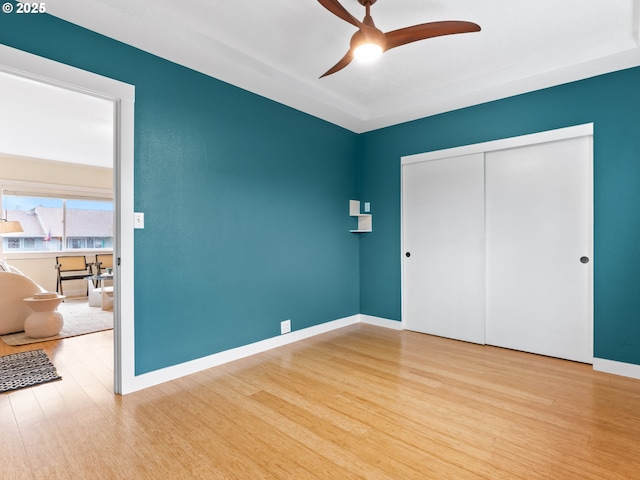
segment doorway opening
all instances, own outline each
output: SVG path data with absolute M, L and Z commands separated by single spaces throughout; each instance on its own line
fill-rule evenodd
M 135 90 L 133 86 L 8 47 L 0 45 L 0 73 L 27 82 L 34 82 L 41 87 L 59 89 L 84 99 L 108 105 L 111 110 L 110 134 L 112 179 L 114 210 L 113 252 L 114 256 L 114 302 L 113 306 L 114 324 L 114 393 L 124 394 L 136 390 L 134 356 L 133 225 L 133 138 Z

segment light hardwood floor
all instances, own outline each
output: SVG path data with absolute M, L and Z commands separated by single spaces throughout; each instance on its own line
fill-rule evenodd
M 42 347 L 50 356 L 64 380 L 0 395 L 0 478 L 5 479 L 388 479 L 640 479 L 640 381 L 594 372 L 591 366 L 502 349 L 365 325 L 356 325 L 121 397 L 112 395 L 112 332 L 106 332 L 23 347 L 8 347 L 0 342 L 0 355 Z

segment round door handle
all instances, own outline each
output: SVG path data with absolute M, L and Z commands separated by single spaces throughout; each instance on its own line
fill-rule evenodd
M 583 256 L 580 258 L 580 262 L 584 264 L 590 263 L 588 262 L 590 261 L 589 257 L 585 256 Z
M 410 257 L 411 255 L 411 253 L 410 252 L 406 252 L 405 255 L 406 257 Z

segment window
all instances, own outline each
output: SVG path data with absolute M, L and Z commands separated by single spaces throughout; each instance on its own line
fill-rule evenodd
M 21 247 L 21 239 L 19 238 L 12 238 L 10 237 L 5 240 L 8 244 L 8 248 L 13 250 L 22 248 Z
M 4 191 L 2 198 L 2 218 L 20 221 L 24 232 L 2 236 L 4 252 L 39 252 L 52 251 L 56 252 L 78 250 L 107 249 L 113 248 L 113 203 L 111 199 L 89 198 L 73 195 L 54 195 L 30 194 Z

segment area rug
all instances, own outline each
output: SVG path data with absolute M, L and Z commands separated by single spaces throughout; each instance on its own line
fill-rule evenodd
M 3 342 L 8 345 L 15 346 L 37 343 L 82 335 L 95 332 L 112 329 L 113 327 L 113 311 L 104 311 L 97 307 L 89 307 L 86 298 L 79 300 L 66 300 L 58 307 L 58 311 L 63 315 L 64 323 L 63 328 L 59 334 L 51 337 L 41 338 L 32 338 L 21 332 L 0 336 Z
M 19 389 L 53 381 L 61 378 L 57 373 L 56 369 L 49 359 L 44 350 L 34 350 L 4 356 L 0 356 L 0 393 Z

